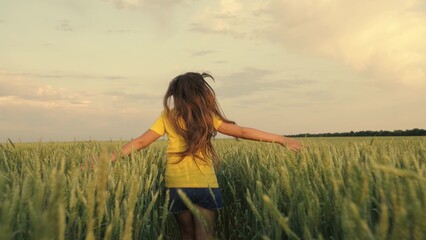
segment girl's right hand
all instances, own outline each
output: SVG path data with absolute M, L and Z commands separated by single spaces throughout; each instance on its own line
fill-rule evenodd
M 285 140 L 280 144 L 283 146 L 290 149 L 291 150 L 296 152 L 300 151 L 303 145 L 298 141 L 290 138 L 285 138 Z

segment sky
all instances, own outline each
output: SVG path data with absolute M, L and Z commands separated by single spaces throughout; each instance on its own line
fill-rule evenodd
M 0 141 L 4 142 L 9 138 L 15 142 L 93 140 L 127 140 L 138 136 L 148 129 L 162 111 L 162 100 L 170 80 L 180 74 L 190 71 L 211 73 L 216 81 L 209 81 L 226 116 L 240 125 L 280 134 L 313 133 L 426 128 L 426 0 L 420 0 L 224 0 L 47 0 L 1 0 L 0 5 Z

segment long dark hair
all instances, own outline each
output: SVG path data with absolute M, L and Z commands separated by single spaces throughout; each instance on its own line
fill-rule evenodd
M 205 79 L 210 78 L 214 81 L 212 75 L 205 73 L 188 72 L 174 78 L 170 83 L 163 102 L 166 117 L 169 122 L 178 135 L 182 137 L 186 144 L 186 149 L 180 152 L 174 152 L 180 157 L 180 161 L 187 156 L 192 156 L 206 163 L 210 159 L 218 167 L 218 158 L 210 139 L 217 134 L 213 124 L 213 117 L 215 116 L 225 122 L 234 123 L 225 117 L 216 99 L 215 92 Z

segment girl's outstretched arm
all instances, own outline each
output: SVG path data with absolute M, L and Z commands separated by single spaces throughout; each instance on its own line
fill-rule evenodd
M 129 155 L 132 151 L 132 150 L 137 151 L 144 148 L 148 146 L 159 138 L 161 135 L 152 130 L 148 130 L 140 136 L 138 138 L 134 139 L 123 146 L 121 150 L 121 154 L 125 156 Z M 111 157 L 111 161 L 115 161 L 117 156 L 114 152 Z
M 301 148 L 301 143 L 291 138 L 285 137 L 284 136 L 266 132 L 257 129 L 251 128 L 243 127 L 230 123 L 222 122 L 218 129 L 218 132 L 227 135 L 239 138 L 258 141 L 271 142 L 277 143 L 294 151 L 299 151 Z

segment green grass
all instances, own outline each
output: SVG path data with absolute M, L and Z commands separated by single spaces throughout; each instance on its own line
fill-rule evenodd
M 329 138 L 301 139 L 308 147 L 299 153 L 294 153 L 272 144 L 226 139 L 216 140 L 214 144 L 223 162 L 217 173 L 225 208 L 218 217 L 217 233 L 218 239 L 426 239 L 426 138 L 399 137 L 395 138 Z M 175 239 L 179 233 L 175 220 L 167 211 L 168 197 L 164 191 L 165 141 L 159 141 L 142 151 L 111 164 L 106 153 L 119 149 L 124 142 L 90 142 L 13 144 L 9 142 L 0 145 L 0 239 Z M 94 155 L 99 159 L 93 169 L 87 163 Z

